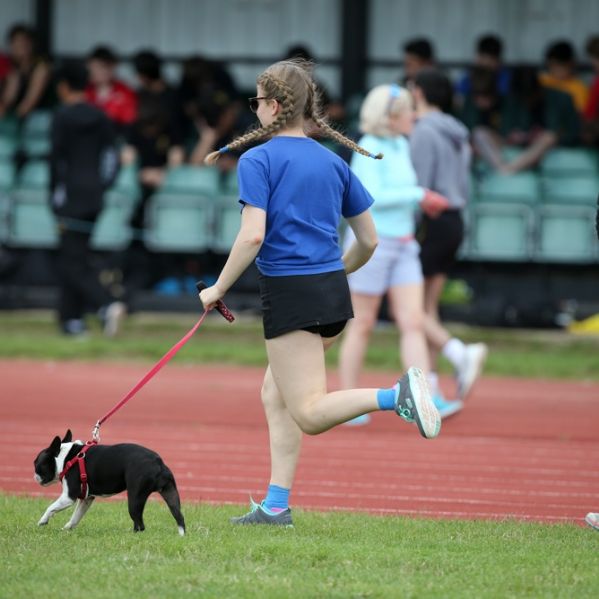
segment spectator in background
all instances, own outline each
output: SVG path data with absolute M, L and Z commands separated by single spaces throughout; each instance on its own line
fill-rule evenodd
M 432 43 L 427 38 L 415 38 L 406 42 L 403 46 L 403 57 L 404 77 L 403 82 L 405 84 L 413 80 L 417 73 L 423 69 L 433 67 L 435 63 L 435 55 Z
M 585 108 L 584 115 L 583 141 L 586 143 L 595 144 L 599 143 L 599 36 L 593 36 L 587 41 L 585 49 L 592 66 L 595 72 L 595 77 L 592 82 L 587 104 Z
M 384 154 L 385 160 L 377 161 L 367 156 L 353 154 L 350 167 L 375 200 L 371 210 L 380 243 L 368 263 L 348 276 L 355 318 L 348 322 L 339 353 L 339 372 L 342 389 L 356 388 L 370 334 L 377 321 L 383 296 L 388 295 L 390 311 L 400 334 L 400 355 L 403 366 L 416 365 L 427 375 L 430 371 L 430 361 L 424 327 L 424 292 L 422 270 L 419 257 L 420 248 L 415 238 L 415 211 L 419 205 L 434 218 L 448 206 L 447 199 L 418 185 L 410 157 L 409 143 L 406 136 L 410 134 L 414 122 L 413 100 L 409 91 L 396 85 L 379 85 L 369 92 L 362 105 L 360 113 L 360 128 L 364 135 L 357 143 L 374 155 Z M 462 407 L 460 402 L 447 402 L 439 395 L 433 394 L 433 400 L 442 418 L 455 413 Z M 348 228 L 344 246 L 346 251 L 355 241 L 355 234 Z M 366 413 L 347 424 L 366 424 L 370 417 Z
M 36 108 L 47 107 L 51 104 L 51 93 L 49 86 L 51 71 L 48 61 L 37 54 L 36 49 L 35 31 L 27 25 L 22 24 L 12 26 L 8 34 L 9 49 L 12 68 L 8 73 L 0 101 L 0 118 L 9 112 L 13 113 L 20 119 L 24 118 Z
M 540 75 L 540 80 L 543 86 L 548 88 L 565 92 L 572 96 L 573 103 L 578 112 L 582 114 L 586 108 L 588 96 L 588 89 L 585 83 L 580 79 L 575 76 L 576 70 L 576 58 L 574 48 L 570 42 L 562 40 L 554 43 L 548 47 L 545 55 L 546 71 Z
M 495 76 L 495 84 L 497 93 L 501 96 L 505 96 L 509 92 L 510 78 L 510 71 L 507 67 L 503 65 L 503 43 L 500 37 L 493 34 L 488 34 L 480 37 L 477 42 L 474 66 L 490 70 Z M 467 97 L 472 91 L 471 73 L 463 77 L 456 87 L 457 93 L 463 98 Z
M 59 224 L 59 243 L 57 261 L 60 295 L 58 313 L 61 330 L 67 335 L 78 336 L 85 332 L 84 314 L 88 309 L 96 310 L 103 322 L 105 335 L 113 337 L 125 312 L 123 303 L 115 301 L 101 284 L 91 262 L 89 242 L 94 224 L 102 208 L 104 192 L 113 181 L 118 171 L 118 158 L 113 127 L 102 111 L 86 102 L 85 93 L 87 73 L 83 64 L 71 62 L 65 64 L 57 74 L 57 90 L 63 105 L 55 111 L 51 129 L 51 161 L 50 202 Z
M 90 75 L 90 81 L 86 90 L 86 97 L 90 103 L 100 108 L 111 120 L 116 126 L 120 133 L 124 133 L 127 127 L 135 120 L 137 111 L 137 100 L 135 92 L 124 83 L 116 78 L 115 73 L 118 62 L 116 56 L 112 50 L 105 46 L 97 46 L 88 57 L 88 67 Z
M 413 91 L 418 119 L 410 137 L 411 156 L 419 185 L 440 194 L 449 201 L 449 208 L 434 219 L 425 213 L 421 219 L 418 232 L 418 239 L 421 245 L 421 259 L 424 277 L 425 332 L 428 340 L 432 371 L 430 378 L 432 394 L 439 393 L 436 383 L 436 364 L 439 351 L 448 359 L 454 368 L 457 382 L 457 399 L 465 399 L 480 373 L 487 354 L 487 346 L 481 343 L 467 345 L 449 333 L 442 325 L 439 315 L 440 297 L 464 235 L 462 212 L 469 198 L 470 163 L 471 153 L 468 131 L 465 126 L 448 113 L 452 109 L 453 93 L 452 84 L 444 74 L 435 69 L 424 69 L 417 74 L 413 83 Z
M 506 174 L 514 173 L 535 166 L 549 149 L 557 145 L 571 145 L 580 140 L 580 120 L 569 94 L 541 85 L 536 69 L 527 65 L 515 67 L 512 72 L 511 92 L 502 100 L 499 126 L 494 130 L 486 126 L 476 127 L 473 132 L 474 145 L 479 154 L 496 169 Z M 502 152 L 503 145 L 520 146 L 524 152 L 507 162 Z
M 471 130 L 480 127 L 485 127 L 495 131 L 499 130 L 501 117 L 502 99 L 498 91 L 497 78 L 495 71 L 485 66 L 475 66 L 470 70 L 468 82 L 469 91 L 462 99 L 456 113 L 464 124 Z

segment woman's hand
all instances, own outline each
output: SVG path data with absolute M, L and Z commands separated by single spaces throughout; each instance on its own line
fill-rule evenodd
M 217 287 L 217 284 L 202 290 L 199 294 L 199 298 L 203 305 L 205 310 L 211 310 L 215 308 L 218 301 L 224 297 L 224 293 Z
M 424 197 L 421 202 L 420 205 L 424 213 L 431 218 L 437 218 L 441 213 L 449 208 L 449 202 L 445 197 L 438 193 L 431 190 L 426 190 Z

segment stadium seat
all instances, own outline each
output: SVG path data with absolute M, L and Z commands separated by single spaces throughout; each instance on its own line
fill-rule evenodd
M 30 161 L 25 164 L 18 177 L 17 183 L 18 187 L 33 188 L 42 188 L 47 189 L 49 185 L 49 180 L 50 176 L 48 163 L 40 160 L 41 161 Z
M 13 186 L 15 178 L 15 170 L 12 162 L 8 162 L 0 161 L 0 192 L 9 190 Z
M 42 248 L 49 249 L 57 247 L 58 238 L 55 218 L 49 206 L 47 190 L 20 188 L 14 190 L 11 195 L 11 201 L 9 212 L 7 238 L 7 244 L 14 247 Z
M 595 228 L 595 208 L 580 206 L 544 206 L 539 208 L 539 230 L 537 247 L 535 249 L 535 259 L 539 261 L 581 263 L 593 262 L 597 260 L 598 254 Z
M 220 189 L 220 171 L 214 167 L 201 167 L 185 165 L 168 170 L 163 184 L 160 191 L 167 193 L 183 193 L 187 194 L 200 193 L 212 195 L 219 193 Z
M 18 137 L 19 129 L 19 121 L 15 118 L 8 117 L 4 117 L 0 119 L 0 138 L 4 138 L 9 137 L 16 139 Z
M 233 195 L 238 196 L 239 191 L 237 173 L 236 169 L 228 172 L 225 176 L 223 186 L 223 193 L 227 195 Z
M 507 261 L 527 261 L 531 258 L 534 227 L 534 211 L 530 206 L 519 204 L 506 204 L 479 204 L 471 206 L 469 213 L 469 227 L 467 247 L 465 253 L 468 258 L 476 260 Z
M 29 158 L 35 158 L 48 156 L 51 151 L 50 137 L 25 137 L 22 141 L 21 148 Z
M 146 226 L 145 243 L 149 250 L 160 252 L 200 252 L 211 248 L 213 237 L 212 233 L 214 209 L 214 204 L 212 199 L 205 196 L 160 192 L 151 197 L 146 210 Z
M 554 177 L 565 175 L 578 175 L 599 176 L 599 154 L 595 150 L 580 148 L 555 148 L 547 153 L 540 164 L 540 168 L 543 175 Z
M 104 195 L 104 206 L 95 225 L 90 241 L 91 247 L 96 250 L 112 251 L 125 249 L 131 241 L 132 233 L 130 222 L 135 205 L 132 196 L 127 193 L 123 193 L 117 190 L 111 190 Z
M 536 174 L 530 171 L 526 171 L 510 175 L 505 175 L 497 173 L 492 173 L 482 178 L 478 186 L 478 201 L 483 202 L 500 202 L 534 204 L 538 201 L 540 194 L 539 178 Z
M 138 172 L 137 166 L 133 165 L 127 165 L 121 167 L 114 183 L 111 189 L 121 192 L 133 195 L 137 195 L 139 191 Z
M 25 119 L 22 132 L 24 137 L 49 137 L 50 133 L 52 118 L 52 111 L 37 110 L 39 111 L 34 111 Z
M 5 136 L 0 132 L 0 160 L 5 161 L 13 160 L 12 159 L 17 148 L 17 141 L 15 137 L 9 136 Z
M 241 221 L 241 205 L 239 204 L 237 195 L 229 195 L 219 197 L 215 205 L 215 227 L 214 238 L 212 244 L 212 249 L 216 252 L 227 253 L 229 252 L 238 233 Z
M 571 205 L 581 205 L 592 206 L 596 205 L 599 192 L 599 176 L 570 176 L 545 178 L 542 183 L 543 197 L 543 201 L 550 204 Z

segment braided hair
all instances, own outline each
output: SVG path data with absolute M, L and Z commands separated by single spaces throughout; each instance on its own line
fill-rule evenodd
M 319 96 L 316 85 L 312 77 L 312 63 L 298 58 L 276 62 L 268 68 L 258 77 L 257 82 L 267 98 L 277 99 L 282 109 L 271 124 L 266 126 L 259 126 L 232 141 L 224 147 L 209 154 L 205 159 L 206 164 L 214 164 L 220 155 L 228 151 L 236 150 L 258 140 L 267 138 L 283 128 L 300 124 L 304 120 L 311 120 L 320 131 L 323 136 L 331 139 L 347 147 L 351 150 L 372 158 L 381 159 L 383 154 L 373 155 L 338 131 L 332 128 L 326 121 L 321 112 Z

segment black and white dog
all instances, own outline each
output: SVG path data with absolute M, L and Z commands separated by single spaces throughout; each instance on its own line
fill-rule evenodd
M 178 525 L 179 535 L 185 535 L 185 523 L 180 508 L 180 500 L 173 474 L 158 454 L 151 450 L 136 444 L 96 445 L 87 446 L 81 441 L 72 441 L 72 434 L 69 429 L 61 442 L 60 436 L 55 437 L 49 447 L 41 451 L 34 461 L 34 480 L 44 487 L 62 479 L 62 495 L 49 506 L 37 524 L 45 526 L 53 515 L 77 503 L 74 512 L 64 528 L 71 529 L 76 526 L 92 504 L 96 496 L 111 496 L 127 489 L 129 513 L 134 523 L 134 532 L 144 531 L 143 512 L 147 499 L 152 492 L 158 492 L 166 502 Z M 72 459 L 73 465 L 63 474 L 65 467 Z

